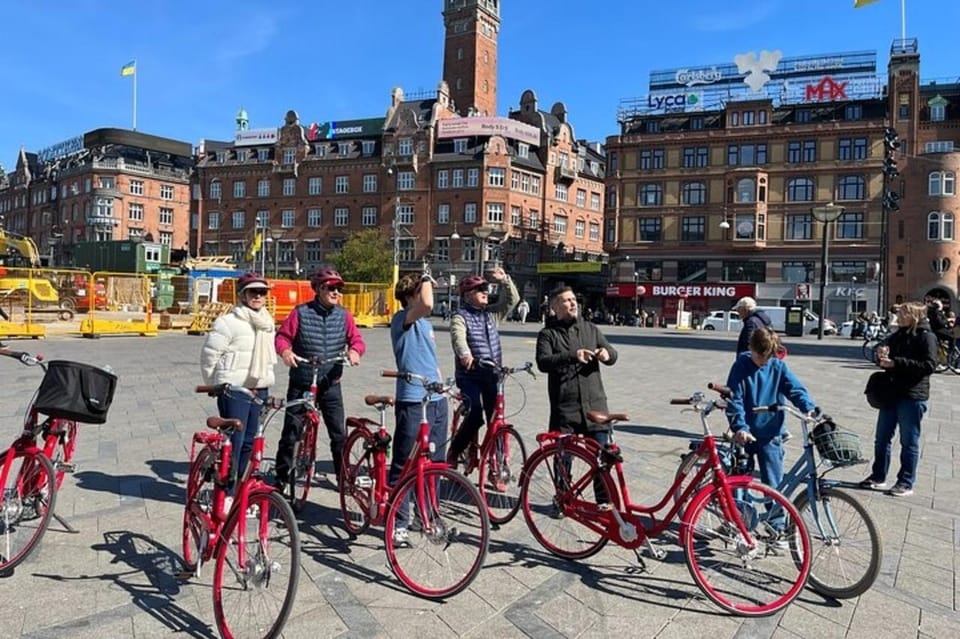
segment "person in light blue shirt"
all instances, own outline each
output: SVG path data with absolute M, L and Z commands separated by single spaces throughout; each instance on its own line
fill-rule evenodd
M 437 355 L 434 329 L 429 320 L 434 304 L 434 282 L 430 274 L 409 274 L 400 279 L 395 288 L 395 295 L 402 307 L 391 320 L 391 341 L 398 370 L 423 376 L 433 381 L 442 381 Z M 392 486 L 398 480 L 416 441 L 421 419 L 421 401 L 426 391 L 419 383 L 409 383 L 398 377 L 396 387 L 395 413 L 396 425 L 393 440 L 392 458 L 388 481 Z M 436 446 L 432 457 L 434 461 L 444 462 L 448 423 L 448 405 L 445 397 L 436 394 L 428 404 L 427 417 L 430 428 L 429 440 Z M 409 504 L 403 504 L 399 510 L 394 531 L 394 544 L 408 544 Z
M 776 332 L 767 326 L 755 329 L 750 336 L 750 350 L 739 354 L 728 375 L 727 385 L 732 395 L 728 402 L 726 414 L 736 441 L 745 446 L 745 451 L 757 462 L 762 482 L 774 488 L 780 485 L 783 475 L 785 416 L 783 411 L 755 413 L 753 408 L 782 403 L 786 399 L 803 412 L 812 413 L 817 407 L 805 387 L 789 368 L 785 360 L 776 356 L 782 347 Z

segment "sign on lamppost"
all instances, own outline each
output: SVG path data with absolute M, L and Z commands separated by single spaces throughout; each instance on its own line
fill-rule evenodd
M 844 207 L 835 205 L 831 202 L 824 206 L 811 207 L 811 214 L 818 221 L 823 222 L 823 228 L 821 252 L 821 269 L 819 289 L 819 305 L 818 340 L 823 340 L 824 320 L 826 314 L 825 301 L 825 293 L 828 268 L 828 239 L 831 223 L 835 222 L 844 212 Z

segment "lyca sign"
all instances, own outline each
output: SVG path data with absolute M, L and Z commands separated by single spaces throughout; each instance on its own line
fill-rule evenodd
M 677 94 L 648 95 L 648 107 L 653 110 L 676 111 L 681 111 L 689 109 L 698 108 L 702 99 L 700 95 L 696 93 L 681 93 Z

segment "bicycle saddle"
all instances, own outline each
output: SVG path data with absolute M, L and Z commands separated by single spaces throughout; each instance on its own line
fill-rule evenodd
M 366 395 L 364 399 L 365 404 L 369 406 L 375 406 L 381 404 L 388 406 L 394 406 L 394 397 L 386 395 Z
M 233 418 L 224 418 L 215 416 L 207 417 L 206 426 L 211 429 L 222 431 L 228 431 L 232 430 L 236 431 L 240 431 L 244 430 L 245 426 L 239 419 Z
M 617 421 L 628 421 L 629 417 L 623 413 L 610 413 L 594 410 L 596 411 L 589 411 L 586 415 L 587 419 L 596 424 L 605 425 Z

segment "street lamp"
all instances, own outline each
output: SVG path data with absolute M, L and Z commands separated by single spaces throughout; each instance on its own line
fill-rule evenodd
M 818 340 L 822 340 L 824 332 L 824 323 L 826 307 L 825 297 L 826 291 L 826 282 L 828 270 L 828 240 L 830 224 L 836 221 L 844 212 L 844 207 L 835 205 L 831 202 L 824 206 L 812 207 L 811 214 L 817 220 L 823 223 L 823 230 L 821 252 L 821 269 L 819 295 L 819 305 Z
M 284 233 L 283 229 L 272 229 L 270 232 L 270 236 L 274 243 L 275 262 L 274 265 L 274 279 L 278 278 L 279 264 L 279 257 L 280 239 L 283 237 Z
M 487 239 L 493 234 L 494 229 L 489 227 L 479 226 L 474 229 L 475 236 L 480 240 L 479 255 L 479 274 L 482 278 L 484 272 L 485 250 L 487 245 Z
M 640 275 L 639 271 L 634 271 L 634 295 L 633 314 L 635 318 L 638 317 L 639 303 L 638 299 L 639 297 L 639 281 Z

